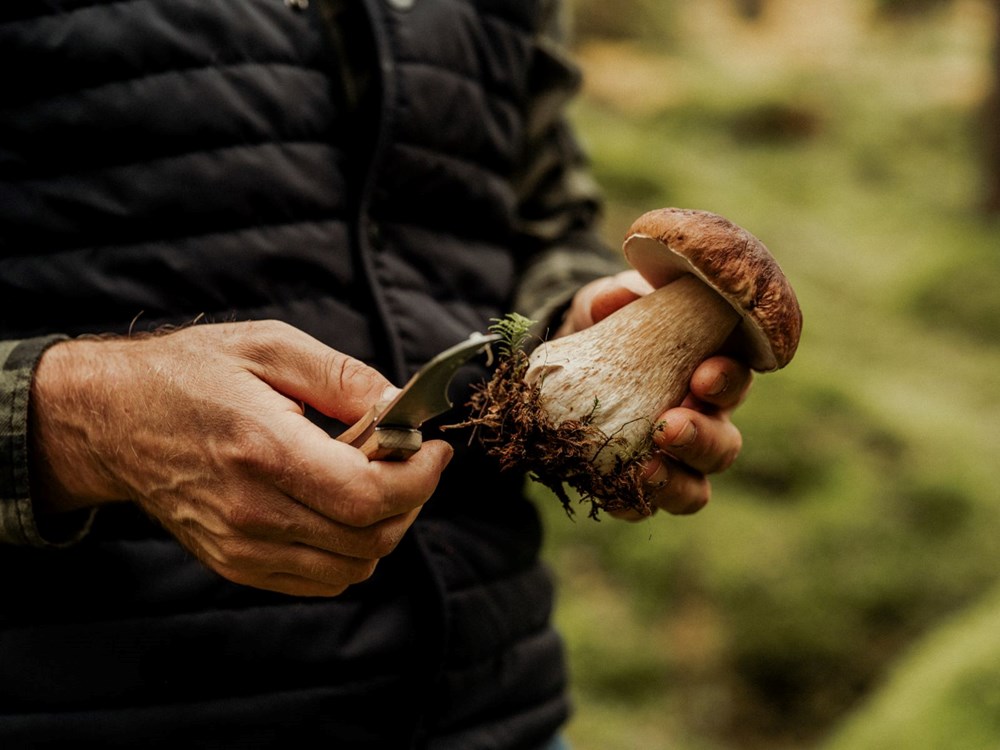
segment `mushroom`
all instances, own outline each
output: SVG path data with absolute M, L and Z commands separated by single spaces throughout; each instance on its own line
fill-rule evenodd
M 524 381 L 522 390 L 495 388 L 478 396 L 479 417 L 471 422 L 488 429 L 485 439 L 506 466 L 522 466 L 557 493 L 569 511 L 569 500 L 561 484 L 570 484 L 596 509 L 651 511 L 643 481 L 642 464 L 652 451 L 652 435 L 658 415 L 684 401 L 694 369 L 713 353 L 726 352 L 743 359 L 755 371 L 766 372 L 784 367 L 795 355 L 803 318 L 794 292 L 769 250 L 753 235 L 722 217 L 706 211 L 666 208 L 642 214 L 631 226 L 622 245 L 626 259 L 655 289 L 587 329 L 539 345 L 516 373 Z

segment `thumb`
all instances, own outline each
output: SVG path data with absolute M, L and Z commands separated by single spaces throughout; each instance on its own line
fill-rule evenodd
M 304 402 L 326 415 L 347 423 L 360 419 L 370 407 L 393 396 L 397 390 L 386 378 L 373 368 L 356 359 L 329 347 L 298 329 L 280 323 L 264 331 L 266 324 L 262 328 L 261 335 L 255 342 L 257 351 L 249 353 L 252 364 L 250 369 L 273 388 L 293 400 Z
M 600 291 L 592 298 L 590 311 L 592 320 L 596 323 L 602 320 L 625 305 L 638 299 L 639 295 L 630 290 L 623 287 L 611 287 Z
M 597 288 L 590 302 L 590 313 L 594 323 L 598 322 L 614 312 L 648 293 L 653 289 L 635 270 L 628 270 L 609 278 L 605 284 Z

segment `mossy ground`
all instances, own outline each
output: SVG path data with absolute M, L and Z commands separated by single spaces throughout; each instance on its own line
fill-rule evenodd
M 749 398 L 733 415 L 745 445 L 733 469 L 712 478 L 712 501 L 690 518 L 658 514 L 645 523 L 571 523 L 541 485 L 532 485 L 546 529 L 545 554 L 558 582 L 556 618 L 567 645 L 576 712 L 565 733 L 577 750 L 680 747 L 689 750 L 816 750 L 884 683 L 897 661 L 927 633 L 998 584 L 996 446 L 1000 440 L 1000 403 L 995 392 L 1000 350 L 994 315 L 1000 280 L 997 241 L 1000 223 L 974 214 L 982 199 L 979 105 L 990 81 L 995 12 L 987 1 L 960 0 L 902 22 L 874 12 L 876 0 L 767 0 L 761 17 L 748 22 L 730 1 L 622 0 L 614 19 L 627 27 L 609 39 L 606 2 L 574 0 L 585 91 L 573 114 L 606 195 L 607 238 L 614 246 L 640 211 L 671 205 L 711 209 L 754 231 L 779 258 L 803 305 L 807 323 L 797 359 L 785 370 L 756 379 Z M 996 733 L 994 704 L 978 682 L 977 705 L 968 699 L 973 676 L 954 682 L 953 702 L 921 676 L 912 686 L 930 699 L 907 707 L 927 728 L 924 739 L 980 705 L 981 732 L 970 725 L 951 731 L 948 748 L 983 747 L 982 731 Z M 885 747 L 911 747 L 913 734 L 897 735 L 881 709 L 857 717 Z M 972 654 L 998 639 L 977 627 L 958 643 Z M 775 115 L 808 112 L 808 119 Z

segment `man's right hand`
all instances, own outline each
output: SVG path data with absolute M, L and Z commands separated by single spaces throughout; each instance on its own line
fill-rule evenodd
M 31 411 L 32 486 L 36 513 L 56 513 L 123 500 L 136 502 L 210 568 L 234 582 L 295 595 L 332 596 L 371 576 L 378 561 L 394 549 L 433 492 L 453 450 L 443 441 L 427 441 L 415 455 L 403 462 L 369 461 L 360 451 L 333 439 L 304 416 L 303 403 L 345 423 L 353 423 L 393 388 L 378 372 L 283 323 L 267 321 L 186 327 L 171 333 L 138 338 L 78 339 L 53 345 L 42 357 L 33 380 Z

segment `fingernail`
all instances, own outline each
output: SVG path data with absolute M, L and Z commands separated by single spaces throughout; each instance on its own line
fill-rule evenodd
M 393 385 L 388 385 L 383 391 L 380 399 L 376 405 L 377 410 L 383 409 L 388 406 L 393 399 L 400 393 L 401 389 Z
M 645 478 L 645 483 L 652 487 L 658 488 L 666 485 L 670 478 L 669 471 L 665 462 L 661 460 L 657 462 L 656 468 Z
M 681 430 L 677 434 L 669 446 L 675 448 L 683 448 L 692 444 L 695 440 L 697 436 L 697 429 L 691 421 L 686 421 Z
M 728 387 L 728 376 L 724 373 L 720 373 L 707 391 L 707 395 L 712 396 L 717 396 L 722 394 Z

